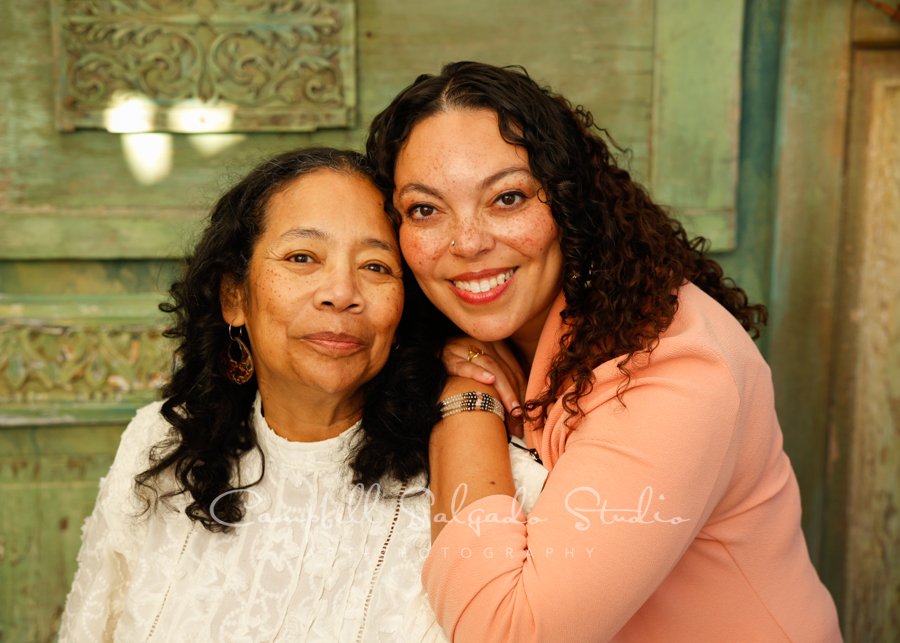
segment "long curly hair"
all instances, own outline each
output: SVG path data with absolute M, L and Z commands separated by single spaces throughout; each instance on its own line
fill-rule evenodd
M 530 417 L 540 423 L 570 383 L 575 386 L 561 398 L 566 411 L 574 416 L 582 413 L 577 401 L 591 389 L 594 367 L 614 358 L 623 376 L 620 398 L 631 379 L 629 364 L 637 353 L 651 351 L 673 319 L 678 306 L 677 289 L 690 280 L 724 306 L 754 338 L 768 317 L 764 305 L 751 305 L 744 291 L 723 275 L 722 266 L 707 256 L 708 244 L 702 237 L 690 238 L 681 224 L 651 200 L 645 189 L 617 164 L 605 140 L 610 136 L 596 125 L 590 112 L 535 82 L 522 67 L 497 67 L 473 61 L 446 64 L 439 75 L 421 75 L 372 121 L 366 149 L 393 218 L 401 219 L 393 207 L 394 171 L 397 157 L 415 125 L 429 116 L 454 108 L 492 110 L 498 117 L 500 134 L 509 143 L 526 149 L 531 173 L 542 185 L 559 232 L 563 263 L 562 281 L 566 304 L 561 314 L 567 328 L 550 367 L 547 390 L 524 406 Z
M 177 341 L 175 370 L 162 391 L 164 398 L 161 413 L 172 427 L 169 436 L 150 450 L 150 467 L 135 477 L 136 487 L 148 509 L 158 501 L 187 493 L 191 499 L 184 512 L 212 532 L 226 531 L 245 516 L 241 491 L 259 482 L 265 474 L 265 461 L 252 424 L 252 410 L 258 387 L 255 377 L 243 385 L 234 384 L 225 374 L 224 365 L 230 342 L 229 331 L 221 313 L 220 284 L 225 277 L 244 285 L 254 247 L 264 230 L 267 206 L 273 196 L 299 177 L 323 169 L 372 178 L 370 166 L 360 153 L 326 148 L 310 148 L 284 153 L 259 165 L 220 198 L 212 210 L 202 236 L 184 266 L 182 277 L 170 287 L 170 300 L 159 307 L 175 319 L 164 335 Z M 420 327 L 415 307 L 402 316 L 395 338 L 398 343 L 381 372 L 364 386 L 363 431 L 354 443 L 348 464 L 353 472 L 353 482 L 369 486 L 388 478 L 403 482 L 427 470 L 427 447 L 430 431 L 438 416 L 432 401 L 443 386 L 444 370 L 434 354 L 421 351 L 422 341 L 412 341 Z M 256 450 L 262 462 L 260 477 L 254 481 L 242 480 L 240 464 L 246 453 Z M 404 269 L 404 286 L 416 291 L 418 286 Z M 163 474 L 173 476 L 175 486 L 159 484 Z M 210 510 L 215 501 L 215 516 Z

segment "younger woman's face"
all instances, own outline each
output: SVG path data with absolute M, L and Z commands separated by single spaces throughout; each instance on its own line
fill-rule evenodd
M 503 140 L 496 115 L 492 110 L 453 108 L 422 120 L 413 129 L 396 162 L 394 204 L 402 217 L 400 240 L 402 252 L 426 296 L 463 331 L 484 342 L 511 338 L 530 359 L 533 355 L 550 307 L 561 290 L 562 257 L 557 229 L 540 183 L 530 172 L 526 151 Z

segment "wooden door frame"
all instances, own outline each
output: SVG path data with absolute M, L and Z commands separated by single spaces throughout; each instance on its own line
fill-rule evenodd
M 844 192 L 845 146 L 849 101 L 853 0 L 786 0 L 775 155 L 775 217 L 772 254 L 768 356 L 775 384 L 776 402 L 785 437 L 785 450 L 790 454 L 803 495 L 803 524 L 812 559 L 840 609 L 843 602 L 845 550 L 845 481 L 848 458 L 846 434 L 835 430 L 832 423 L 836 296 L 839 279 L 838 265 Z

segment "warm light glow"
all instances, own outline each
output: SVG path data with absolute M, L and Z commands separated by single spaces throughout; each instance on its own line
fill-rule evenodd
M 124 155 L 130 171 L 137 182 L 146 185 L 156 184 L 164 179 L 171 172 L 172 166 L 173 148 L 172 135 L 164 133 L 130 133 L 121 136 Z
M 109 132 L 120 133 L 146 132 L 154 130 L 154 119 L 156 107 L 150 99 L 139 94 L 120 92 L 116 92 L 111 99 L 110 106 L 104 110 L 104 125 Z
M 167 115 L 169 130 L 175 132 L 192 133 L 229 132 L 234 119 L 235 106 L 223 103 L 213 105 L 205 104 L 195 100 L 186 100 L 170 108 Z
M 204 157 L 211 157 L 245 140 L 247 135 L 239 134 L 194 134 L 187 137 L 189 142 L 194 149 Z

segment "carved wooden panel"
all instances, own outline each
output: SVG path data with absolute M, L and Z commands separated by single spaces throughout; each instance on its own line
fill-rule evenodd
M 97 421 L 121 421 L 130 417 L 134 408 L 155 399 L 159 389 L 168 377 L 172 364 L 172 344 L 161 334 L 166 321 L 147 314 L 156 304 L 151 296 L 122 296 L 105 298 L 83 298 L 68 302 L 41 302 L 41 298 L 7 303 L 0 299 L 0 426 L 55 424 L 74 424 L 87 418 Z
M 59 129 L 100 128 L 118 132 L 145 132 L 302 131 L 353 124 L 355 107 L 355 32 L 353 0 L 52 0 L 56 85 L 56 118 Z

